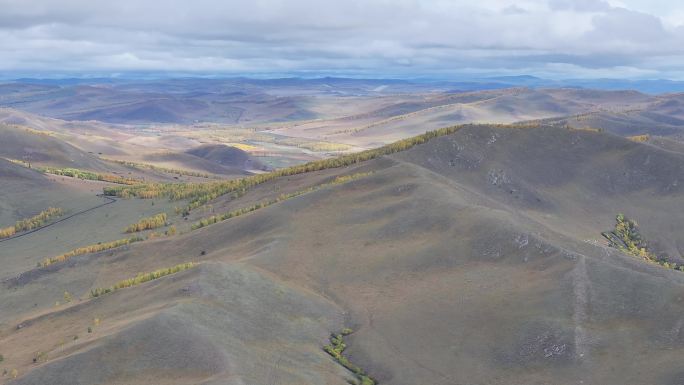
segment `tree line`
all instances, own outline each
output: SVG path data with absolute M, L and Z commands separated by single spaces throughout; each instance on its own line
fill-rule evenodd
M 4 228 L 0 228 L 0 239 L 9 238 L 20 232 L 32 230 L 42 226 L 52 219 L 63 215 L 64 211 L 60 208 L 49 207 L 49 208 L 30 218 L 20 220 L 16 222 L 14 226 Z
M 84 180 L 93 180 L 125 185 L 133 185 L 142 183 L 142 181 L 137 179 L 124 177 L 110 174 L 103 174 L 72 168 L 37 167 L 35 169 L 43 173 L 76 178 Z
M 330 182 L 309 187 L 309 188 L 286 194 L 282 194 L 275 198 L 257 203 L 250 206 L 231 211 L 223 214 L 215 215 L 202 219 L 192 225 L 190 230 L 195 230 L 207 226 L 260 209 L 288 199 L 289 199 L 330 186 L 344 183 L 364 177 L 372 174 L 372 172 L 367 172 L 365 173 L 359 173 L 337 177 Z
M 147 273 L 138 273 L 138 276 L 120 281 L 110 287 L 104 288 L 96 288 L 91 290 L 91 297 L 95 298 L 115 291 L 121 289 L 130 287 L 173 274 L 192 268 L 198 265 L 197 263 L 189 262 L 166 268 Z
M 477 125 L 458 125 L 426 132 L 420 135 L 398 141 L 378 148 L 340 156 L 333 158 L 309 162 L 301 165 L 292 166 L 265 173 L 234 180 L 204 183 L 151 183 L 129 186 L 108 186 L 103 189 L 105 195 L 116 196 L 122 198 L 137 198 L 148 199 L 162 197 L 166 197 L 172 200 L 190 199 L 189 203 L 185 209 L 186 213 L 216 198 L 229 193 L 238 192 L 283 176 L 288 176 L 328 169 L 348 166 L 405 150 L 426 142 L 434 138 L 452 134 L 464 127 Z M 487 127 L 499 127 L 522 128 L 536 127 L 540 125 L 532 123 L 525 125 L 487 125 Z
M 167 225 L 167 213 L 161 213 L 150 217 L 144 218 L 137 222 L 126 227 L 124 230 L 127 233 L 139 232 L 145 230 L 158 228 Z
M 137 236 L 134 237 L 121 239 L 109 242 L 90 245 L 78 248 L 57 256 L 45 258 L 42 262 L 38 262 L 37 267 L 46 267 L 56 263 L 63 262 L 74 256 L 98 252 L 119 247 L 144 240 L 144 238 Z
M 190 170 L 168 168 L 149 164 L 127 161 L 112 159 L 108 159 L 103 158 L 104 160 L 115 163 L 120 164 L 125 166 L 142 170 L 150 170 L 169 174 L 173 174 L 189 176 L 207 178 L 211 178 L 211 175 L 207 173 L 194 171 Z

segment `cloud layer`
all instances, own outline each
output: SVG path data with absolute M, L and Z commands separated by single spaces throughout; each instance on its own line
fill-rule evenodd
M 420 76 L 449 77 L 471 74 L 512 74 L 527 73 L 550 77 L 655 77 L 684 78 L 684 6 L 673 1 L 527 0 L 517 1 L 495 0 L 462 1 L 458 0 L 261 0 L 239 1 L 205 0 L 121 0 L 109 2 L 86 0 L 0 0 L 0 71 L 25 73 L 58 71 L 71 72 L 165 71 L 234 74 L 285 73 L 416 77 Z

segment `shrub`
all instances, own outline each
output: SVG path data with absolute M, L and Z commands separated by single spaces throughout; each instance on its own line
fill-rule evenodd
M 177 232 L 177 230 L 175 226 L 172 226 L 168 228 L 165 233 L 166 236 L 171 236 L 176 234 Z
M 674 262 L 670 262 L 667 256 L 660 258 L 654 253 L 650 251 L 647 243 L 640 234 L 636 221 L 628 219 L 622 214 L 616 215 L 616 222 L 614 230 L 610 232 L 603 232 L 602 234 L 608 241 L 610 246 L 637 257 L 641 258 L 646 261 L 658 264 L 666 268 L 675 270 L 684 271 L 684 265 L 679 265 Z
M 46 352 L 39 352 L 34 356 L 33 361 L 35 363 L 45 362 L 48 360 L 48 356 Z
M 647 252 L 647 247 L 638 230 L 638 226 L 636 222 L 627 218 L 622 214 L 618 214 L 616 217 L 616 222 L 614 230 L 611 232 L 605 232 L 601 234 L 609 241 L 611 246 L 625 251 L 633 255 L 643 257 L 646 259 L 656 259 Z
M 350 362 L 348 358 L 343 354 L 347 346 L 344 340 L 344 336 L 351 334 L 353 331 L 346 327 L 340 334 L 332 334 L 330 338 L 330 344 L 323 347 L 324 351 L 332 357 L 341 365 L 355 374 L 362 385 L 375 385 L 376 381 L 366 374 L 365 371 L 358 366 Z

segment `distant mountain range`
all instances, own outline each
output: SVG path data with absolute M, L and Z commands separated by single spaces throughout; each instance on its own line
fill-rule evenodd
M 455 91 L 471 91 L 519 87 L 542 88 L 585 88 L 603 90 L 635 90 L 646 93 L 655 94 L 663 93 L 684 92 L 684 81 L 664 79 L 612 79 L 608 78 L 588 79 L 565 79 L 559 80 L 547 79 L 529 75 L 462 78 L 457 80 L 421 79 L 348 78 L 342 77 L 323 77 L 309 78 L 295 77 L 261 78 L 239 77 L 204 77 L 198 76 L 172 77 L 162 74 L 156 76 L 148 75 L 129 74 L 115 77 L 58 77 L 54 78 L 26 77 L 12 79 L 6 77 L 6 83 L 15 83 L 49 85 L 64 86 L 102 84 L 118 84 L 167 81 L 188 82 L 229 82 L 262 86 L 314 86 L 323 84 L 355 86 L 377 84 L 378 86 L 388 84 L 414 88 L 435 87 L 441 90 L 448 89 Z
M 522 86 L 534 88 L 586 88 L 604 90 L 636 90 L 641 92 L 654 94 L 661 93 L 684 92 L 684 82 L 665 79 L 633 80 L 627 79 L 576 79 L 554 80 L 539 78 L 532 76 L 507 76 L 488 78 L 473 83 L 478 84 L 493 82 L 504 87 L 517 86 Z

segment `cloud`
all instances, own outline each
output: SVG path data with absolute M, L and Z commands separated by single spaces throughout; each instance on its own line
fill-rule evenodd
M 481 0 L 477 2 L 461 0 L 337 0 L 192 0 L 121 0 L 114 2 L 75 0 L 31 0 L 0 0 L 0 71 L 11 72 L 71 71 L 75 72 L 174 71 L 237 74 L 280 73 L 361 74 L 371 76 L 456 76 L 463 73 L 522 72 L 569 78 L 579 73 L 642 74 L 684 77 L 677 65 L 684 54 L 684 29 L 662 21 L 663 17 L 683 11 L 661 5 L 658 14 L 646 12 L 633 0 L 627 5 L 598 0 L 519 0 Z
M 661 42 L 670 38 L 670 34 L 665 30 L 660 19 L 652 15 L 620 8 L 615 8 L 594 17 L 593 20 L 594 28 L 590 35 L 593 38 L 601 39 L 603 41 L 621 41 L 633 44 L 638 44 L 657 45 Z
M 609 11 L 612 7 L 608 2 L 600 0 L 549 0 L 548 4 L 552 10 L 569 10 L 581 12 L 598 12 Z
M 506 7 L 502 10 L 502 13 L 506 15 L 526 14 L 528 12 L 524 9 L 514 4 Z

